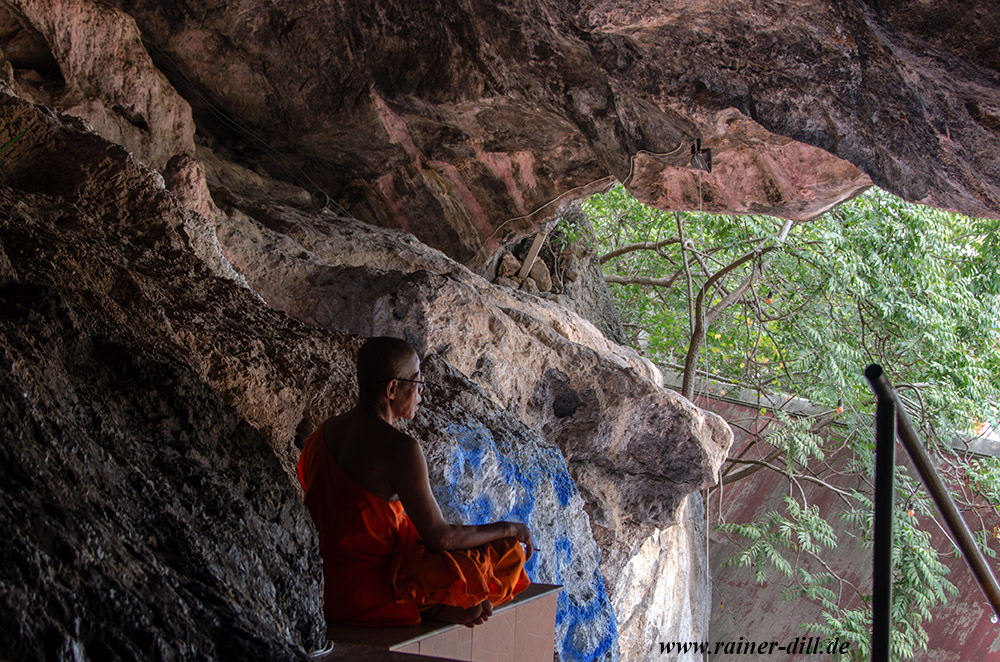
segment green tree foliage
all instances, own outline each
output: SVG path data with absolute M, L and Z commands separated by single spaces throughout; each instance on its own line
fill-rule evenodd
M 731 483 L 763 470 L 783 473 L 792 488 L 781 509 L 750 523 L 725 523 L 719 528 L 742 543 L 742 551 L 730 563 L 750 568 L 758 582 L 781 577 L 791 595 L 811 599 L 824 607 L 822 621 L 805 625 L 814 631 L 854 642 L 851 651 L 862 659 L 869 657 L 870 587 L 847 585 L 826 560 L 835 556 L 839 536 L 852 535 L 871 546 L 871 477 L 874 473 L 873 398 L 861 372 L 868 363 L 882 364 L 900 393 L 919 432 L 939 461 L 939 467 L 986 552 L 994 557 L 999 530 L 1000 464 L 995 458 L 974 457 L 952 447 L 955 437 L 968 437 L 996 425 L 1000 398 L 1000 235 L 997 221 L 978 220 L 908 204 L 876 189 L 811 222 L 794 223 L 766 217 L 663 212 L 644 206 L 619 187 L 585 202 L 584 209 L 594 228 L 593 240 L 632 344 L 664 369 L 684 373 L 683 391 L 691 398 L 699 375 L 719 389 L 750 388 L 760 393 L 785 394 L 819 404 L 810 415 L 772 414 L 757 430 L 756 451 L 727 460 L 722 482 Z M 920 485 L 900 469 L 896 505 L 893 657 L 906 660 L 927 647 L 923 624 L 954 589 L 927 532 L 936 514 Z M 828 522 L 808 500 L 805 484 L 834 491 L 843 503 L 843 521 Z

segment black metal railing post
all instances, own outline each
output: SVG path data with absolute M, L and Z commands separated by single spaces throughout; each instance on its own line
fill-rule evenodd
M 895 416 L 896 433 L 946 525 L 947 529 L 996 616 L 1000 615 L 1000 587 L 970 531 L 917 435 L 895 391 L 879 365 L 872 364 L 864 371 L 877 399 L 878 446 L 876 459 L 875 548 L 873 587 L 873 660 L 888 660 L 888 657 L 880 657 L 875 645 L 881 635 L 878 630 L 884 620 L 886 647 L 890 628 L 888 608 L 884 619 L 876 613 L 876 605 L 881 603 L 891 609 L 891 565 L 887 569 L 880 569 L 879 547 L 880 525 L 880 496 L 879 473 L 883 452 L 882 430 L 889 427 L 883 421 L 883 416 L 890 416 L 882 403 L 891 403 Z M 889 541 L 885 553 L 886 561 L 891 564 L 891 503 L 892 495 L 890 491 L 887 512 Z M 889 582 L 889 590 L 882 587 L 882 582 Z M 890 490 L 892 481 L 882 481 Z M 894 455 L 894 442 L 884 442 L 892 447 Z
M 894 401 L 879 399 L 877 403 L 876 424 L 876 459 L 874 489 L 875 496 L 874 505 L 873 586 L 872 609 L 873 624 L 872 645 L 872 662 L 888 662 L 890 658 L 891 609 L 892 599 L 892 556 L 896 415 Z

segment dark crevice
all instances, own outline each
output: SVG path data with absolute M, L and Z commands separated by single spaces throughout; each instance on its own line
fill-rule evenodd
M 15 71 L 32 82 L 41 83 L 56 83 L 61 86 L 65 84 L 64 77 L 49 45 L 38 31 L 34 29 L 24 17 L 7 3 L 0 0 L 0 51 Z

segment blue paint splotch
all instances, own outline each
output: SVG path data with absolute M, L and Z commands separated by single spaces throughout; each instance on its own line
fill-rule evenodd
M 473 501 L 471 509 L 472 513 L 470 524 L 484 524 L 495 520 L 490 519 L 493 509 L 493 505 L 489 497 L 484 494 Z
M 590 600 L 579 605 L 570 599 L 562 600 L 557 613 L 557 624 L 561 616 L 568 624 L 567 631 L 561 643 L 561 658 L 568 661 L 583 662 L 610 656 L 612 660 L 617 660 L 617 629 L 613 609 L 610 608 L 610 601 L 607 595 L 603 578 L 599 572 L 594 572 L 595 596 Z M 581 632 L 586 627 L 589 637 L 581 637 Z M 593 641 L 593 634 L 601 634 L 597 642 Z
M 570 558 L 572 554 L 572 544 L 568 538 L 564 537 L 556 540 L 553 545 L 554 551 L 560 568 L 564 565 L 569 566 Z M 562 581 L 562 577 L 560 575 L 560 582 Z
M 552 486 L 559 509 L 567 509 L 577 491 L 562 454 L 553 448 L 539 447 L 528 453 L 517 453 L 512 444 L 523 440 L 497 440 L 489 430 L 477 423 L 468 424 L 452 423 L 443 432 L 454 444 L 446 473 L 448 485 L 435 487 L 435 494 L 444 508 L 453 512 L 465 523 L 478 524 L 501 520 L 527 522 L 536 533 L 536 542 L 543 549 L 525 564 L 525 569 L 532 581 L 561 584 L 567 588 L 558 597 L 557 634 L 561 636 L 555 647 L 560 661 L 617 660 L 617 631 L 613 609 L 599 570 L 595 567 L 588 578 L 580 579 L 576 550 L 566 528 L 569 518 L 550 512 L 536 513 L 536 496 L 543 487 Z M 477 496 L 456 493 L 462 479 L 475 485 L 484 472 L 484 464 L 494 461 L 499 470 L 499 474 L 513 494 L 513 505 L 500 506 L 485 493 Z M 548 539 L 538 537 L 542 531 L 532 519 L 555 521 L 544 532 Z M 538 562 L 542 554 L 548 554 L 547 563 Z
M 574 491 L 575 486 L 567 471 L 553 476 L 553 483 L 559 504 L 563 507 L 567 507 Z
M 453 455 L 448 477 L 451 486 L 456 485 L 461 475 L 467 471 L 478 471 L 482 464 L 484 448 L 479 442 L 483 440 L 480 436 L 463 435 L 457 439 L 460 443 Z

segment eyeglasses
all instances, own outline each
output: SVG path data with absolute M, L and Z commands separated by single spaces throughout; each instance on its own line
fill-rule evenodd
M 422 393 L 426 380 L 418 380 L 402 378 L 384 378 L 386 379 L 377 380 L 371 383 L 379 383 L 391 381 L 395 380 L 396 381 L 412 383 L 416 384 L 416 386 L 418 393 Z
M 416 387 L 418 393 L 422 393 L 426 380 L 417 380 L 401 378 L 392 378 L 397 381 L 413 383 L 417 385 Z

